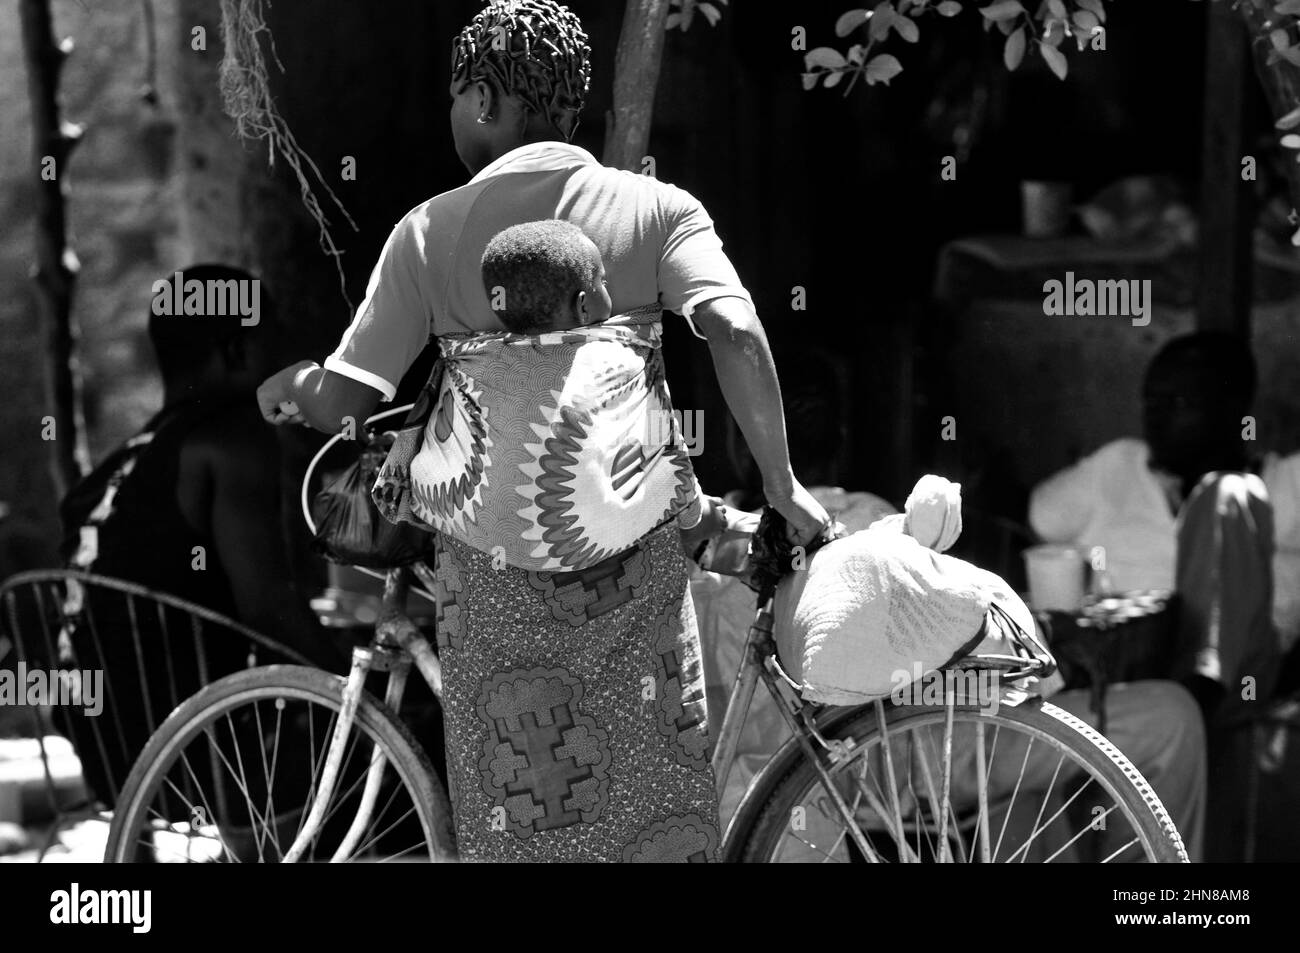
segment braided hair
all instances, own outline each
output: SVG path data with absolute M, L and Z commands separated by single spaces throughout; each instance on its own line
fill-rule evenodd
M 555 0 L 492 0 L 454 40 L 452 54 L 452 82 L 459 84 L 486 81 L 502 94 L 518 96 L 529 112 L 544 116 L 559 130 L 565 117 L 581 113 L 590 81 L 590 46 L 578 16 Z

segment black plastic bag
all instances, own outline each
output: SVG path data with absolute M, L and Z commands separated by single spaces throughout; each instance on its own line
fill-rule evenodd
M 407 522 L 392 523 L 381 514 L 372 499 L 371 490 L 392 444 L 393 434 L 372 435 L 356 462 L 317 494 L 313 502 L 316 531 L 312 546 L 314 551 L 336 563 L 375 569 L 391 569 L 432 557 L 434 545 L 433 533 Z

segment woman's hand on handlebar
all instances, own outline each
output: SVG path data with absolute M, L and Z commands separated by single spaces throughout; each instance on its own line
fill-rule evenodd
M 809 545 L 821 531 L 831 523 L 831 518 L 823 506 L 796 480 L 791 478 L 786 487 L 771 488 L 765 485 L 765 494 L 770 505 L 785 518 L 790 540 L 796 545 Z
M 257 398 L 260 412 L 265 420 L 276 425 L 291 423 L 306 423 L 294 401 L 296 376 L 304 369 L 317 367 L 316 362 L 304 360 L 289 366 L 269 377 L 258 387 Z

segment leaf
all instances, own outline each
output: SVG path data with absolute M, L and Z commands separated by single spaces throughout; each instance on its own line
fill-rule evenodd
M 987 7 L 981 8 L 980 12 L 986 19 L 998 21 L 1011 19 L 1025 12 L 1024 8 L 1018 0 L 1001 0 Z
M 711 3 L 703 2 L 698 5 L 700 10 L 704 15 L 711 27 L 716 26 L 721 18 L 721 12 Z
M 838 37 L 846 37 L 869 20 L 872 14 L 866 9 L 852 9 L 841 15 L 836 23 L 835 32 Z
M 861 44 L 855 44 L 849 49 L 847 57 L 849 63 L 855 65 L 861 65 L 865 57 L 866 47 Z
M 902 72 L 903 68 L 897 58 L 889 54 L 881 54 L 871 59 L 867 64 L 865 70 L 865 76 L 869 85 L 874 85 L 877 81 L 888 85 L 890 80 Z
M 1005 19 L 1003 20 L 993 21 L 1000 32 L 1005 36 L 1009 36 L 1014 30 L 1018 29 L 1018 25 L 1013 19 Z
M 1058 19 L 1066 19 L 1068 14 L 1063 0 L 1047 0 L 1049 9 L 1052 15 Z
M 1290 149 L 1300 149 L 1300 135 L 1296 134 L 1288 134 L 1280 138 L 1280 143 L 1282 147 Z
M 869 36 L 877 42 L 885 40 L 893 21 L 897 15 L 890 2 L 879 3 L 872 12 L 869 29 Z
M 1291 44 L 1289 39 L 1288 32 L 1284 29 L 1275 29 L 1270 32 L 1269 37 L 1274 48 L 1280 52 L 1286 50 Z
M 1300 48 L 1293 46 L 1279 52 L 1279 55 L 1293 65 L 1300 66 Z
M 842 72 L 833 72 L 825 75 L 824 88 L 832 88 L 839 84 L 844 75 Z
M 1277 4 L 1274 9 L 1277 14 L 1284 15 L 1293 15 L 1300 14 L 1300 0 L 1283 0 L 1283 2 Z
M 668 15 L 665 25 L 665 29 L 670 31 L 679 26 L 682 21 L 682 14 L 675 12 Z
M 1106 14 L 1102 0 L 1076 0 L 1079 7 L 1092 13 L 1098 18 L 1099 22 L 1104 23 L 1106 20 Z
M 1300 125 L 1300 105 L 1275 121 L 1275 128 L 1279 130 L 1288 130 Z
M 801 74 L 803 90 L 812 90 L 817 84 L 820 74 L 813 72 L 805 72 Z
M 805 68 L 811 70 L 815 68 L 830 69 L 839 69 L 847 65 L 847 60 L 839 51 L 829 47 L 818 47 L 808 52 L 805 56 Z
M 1017 30 L 1008 37 L 1004 46 L 1003 57 L 1006 68 L 1010 71 L 1015 71 L 1023 59 L 1026 47 L 1026 38 L 1024 30 Z
M 681 28 L 683 32 L 688 30 L 694 18 L 696 6 L 694 2 L 683 3 Z
M 1071 19 L 1076 28 L 1083 34 L 1091 35 L 1096 28 L 1101 24 L 1098 19 L 1093 13 L 1086 11 L 1079 11 L 1074 13 Z
M 895 18 L 894 27 L 896 31 L 902 39 L 909 43 L 916 43 L 919 39 L 919 30 L 915 21 L 908 17 L 900 15 Z
M 1040 42 L 1040 50 L 1046 63 L 1055 75 L 1062 80 L 1066 78 L 1068 70 L 1068 63 L 1064 54 L 1054 47 Z
M 956 0 L 943 0 L 936 8 L 939 15 L 950 18 L 959 15 L 962 11 L 962 4 Z

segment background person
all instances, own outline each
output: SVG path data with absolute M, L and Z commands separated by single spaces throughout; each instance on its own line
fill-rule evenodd
M 260 420 L 254 392 L 274 359 L 276 317 L 269 295 L 262 287 L 260 321 L 246 327 L 240 314 L 159 315 L 151 308 L 148 330 L 163 382 L 163 405 L 143 429 L 71 490 L 60 506 L 65 531 L 62 555 L 71 567 L 134 582 L 227 615 L 335 671 L 345 671 L 345 655 L 327 637 L 293 581 L 282 536 L 278 443 Z M 137 692 L 115 692 L 115 711 L 104 715 L 125 732 L 121 747 L 109 745 L 109 764 L 100 763 L 97 751 L 80 750 L 87 780 L 101 797 L 108 797 L 107 770 L 121 783 L 149 734 L 143 697 Z M 108 677 L 122 665 L 134 676 L 137 654 L 127 618 L 98 626 Z M 243 639 L 216 635 L 205 640 L 210 679 L 243 669 L 247 664 L 248 646 Z M 179 698 L 184 699 L 199 689 L 194 643 L 187 632 L 172 645 Z M 250 273 L 223 265 L 201 265 L 183 269 L 184 281 L 252 281 Z M 165 686 L 169 677 L 160 658 L 145 660 L 151 685 Z M 72 648 L 85 664 L 99 657 L 79 628 Z M 166 706 L 153 717 L 166 717 Z M 175 278 L 167 276 L 168 294 Z

